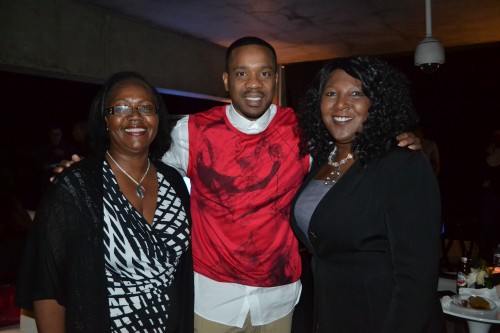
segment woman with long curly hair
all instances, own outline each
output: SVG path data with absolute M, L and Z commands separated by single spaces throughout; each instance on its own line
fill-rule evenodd
M 437 294 L 440 236 L 440 197 L 437 183 L 430 165 L 422 153 L 398 147 L 395 137 L 399 133 L 412 130 L 418 119 L 412 104 L 408 82 L 403 75 L 383 61 L 364 56 L 333 59 L 317 74 L 305 96 L 298 112 L 299 123 L 301 127 L 301 154 L 313 156 L 313 168 L 294 199 L 291 222 L 298 237 L 314 256 L 312 262 L 315 296 L 315 332 L 355 333 L 360 332 L 442 332 L 444 325 Z

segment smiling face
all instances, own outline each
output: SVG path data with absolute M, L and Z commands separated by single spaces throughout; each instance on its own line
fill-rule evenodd
M 257 45 L 248 45 L 236 48 L 232 53 L 230 64 L 228 71 L 223 74 L 223 79 L 226 91 L 228 91 L 235 109 L 239 114 L 248 119 L 253 120 L 262 116 L 269 107 L 273 99 L 277 83 L 278 77 L 273 56 L 270 50 L 263 46 Z
M 110 142 L 110 150 L 128 155 L 147 152 L 150 144 L 157 135 L 158 125 L 158 115 L 143 116 L 135 109 L 129 116 L 109 115 L 105 117 L 108 127 Z M 136 108 L 142 105 L 155 105 L 155 97 L 148 87 L 136 80 L 127 80 L 117 84 L 112 88 L 108 94 L 106 107 L 115 107 L 119 105 L 127 105 Z
M 323 121 L 328 131 L 337 143 L 343 144 L 350 143 L 355 139 L 356 133 L 362 131 L 364 121 L 366 120 L 371 103 L 370 99 L 363 93 L 362 86 L 360 81 L 352 77 L 342 70 L 334 70 L 331 74 L 323 89 L 321 99 L 320 108 Z

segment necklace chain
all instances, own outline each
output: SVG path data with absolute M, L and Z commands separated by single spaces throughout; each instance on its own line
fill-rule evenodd
M 353 155 L 350 153 L 343 159 L 337 162 L 335 161 L 334 160 L 337 155 L 338 150 L 336 146 L 335 147 L 330 154 L 328 158 L 328 165 L 332 166 L 334 168 L 326 178 L 324 182 L 324 186 L 330 186 L 335 184 L 340 178 L 342 174 L 342 166 L 346 164 L 348 160 L 352 159 Z
M 140 180 L 141 181 L 137 181 L 124 170 L 116 161 L 107 150 L 106 153 L 113 162 L 118 168 L 121 171 L 132 181 L 137 185 L 136 192 L 137 196 L 143 199 L 146 193 L 145 189 L 141 184 L 144 179 L 148 173 L 150 168 L 150 161 L 148 157 L 148 163 L 146 171 Z

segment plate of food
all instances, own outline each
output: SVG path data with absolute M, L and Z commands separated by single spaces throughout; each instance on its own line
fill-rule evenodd
M 450 310 L 454 312 L 469 316 L 474 317 L 497 320 L 497 307 L 494 301 L 490 299 L 481 296 L 471 295 L 456 295 L 451 297 Z

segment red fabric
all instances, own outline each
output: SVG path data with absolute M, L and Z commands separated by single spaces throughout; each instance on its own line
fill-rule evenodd
M 297 121 L 291 108 L 278 108 L 278 112 L 266 130 L 259 134 L 249 135 L 236 130 L 229 122 L 225 113 L 225 105 L 189 117 L 189 152 L 188 175 L 192 183 L 191 202 L 193 224 L 192 241 L 195 271 L 216 281 L 237 283 L 250 286 L 270 287 L 292 283 L 300 279 L 301 265 L 297 241 L 289 225 L 290 203 L 308 170 L 309 158 L 300 159 L 298 153 Z
M 11 285 L 0 285 L 0 327 L 12 325 L 19 324 L 20 318 L 20 308 L 14 305 L 15 286 Z

